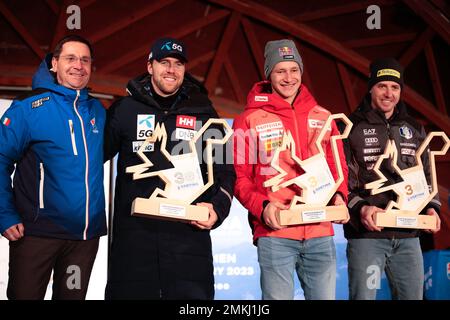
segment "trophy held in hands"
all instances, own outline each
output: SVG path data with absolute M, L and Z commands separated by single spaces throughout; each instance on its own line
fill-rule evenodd
M 301 196 L 295 195 L 290 204 L 289 209 L 285 210 L 279 210 L 277 219 L 282 226 L 291 225 L 343 220 L 347 219 L 349 215 L 346 205 L 332 206 L 327 205 L 337 190 L 339 186 L 344 180 L 338 149 L 336 141 L 339 139 L 345 139 L 351 131 L 352 124 L 348 118 L 343 114 L 330 115 L 324 124 L 315 142 L 318 153 L 304 160 L 299 159 L 296 155 L 295 144 L 292 134 L 288 131 L 283 135 L 281 145 L 277 148 L 271 161 L 271 167 L 275 169 L 279 174 L 266 181 L 263 187 L 271 187 L 272 193 L 295 184 L 301 189 Z M 326 133 L 331 130 L 331 126 L 334 119 L 340 119 L 345 123 L 346 127 L 343 133 L 339 135 L 335 135 L 330 137 L 331 148 L 338 176 L 338 179 L 335 181 L 328 165 L 322 145 L 322 141 Z M 296 165 L 300 166 L 304 173 L 290 180 L 284 181 L 287 173 L 279 164 L 279 159 L 280 153 L 287 150 L 290 151 L 290 156 Z
M 143 162 L 142 164 L 127 167 L 126 172 L 133 173 L 134 180 L 158 176 L 165 184 L 164 190 L 156 188 L 149 198 L 136 198 L 132 204 L 131 214 L 156 218 L 180 221 L 186 220 L 207 221 L 209 217 L 209 208 L 202 206 L 191 205 L 191 203 L 207 190 L 214 183 L 213 162 L 213 144 L 225 144 L 232 134 L 232 130 L 226 121 L 222 119 L 209 119 L 197 133 L 193 137 L 189 142 L 190 153 L 172 156 L 166 149 L 167 139 L 167 135 L 164 124 L 157 124 L 151 136 L 147 138 L 137 153 Z M 209 127 L 214 124 L 223 126 L 226 135 L 221 139 L 206 139 L 206 148 L 208 181 L 204 185 L 197 152 L 195 145 L 198 140 Z M 161 141 L 160 151 L 173 166 L 172 168 L 156 171 L 147 171 L 154 165 L 144 153 L 148 145 L 157 141 Z
M 388 203 L 384 213 L 379 212 L 375 214 L 374 221 L 377 226 L 388 227 L 423 229 L 436 230 L 436 217 L 428 215 L 418 215 L 438 192 L 435 163 L 434 155 L 445 155 L 450 146 L 450 140 L 444 132 L 430 132 L 415 154 L 416 161 L 416 165 L 403 170 L 399 168 L 397 163 L 398 151 L 394 141 L 392 140 L 388 142 L 384 152 L 379 158 L 375 164 L 374 169 L 380 179 L 364 185 L 366 189 L 370 189 L 372 195 L 388 191 L 393 191 L 397 196 L 396 202 L 392 200 Z M 423 167 L 421 156 L 428 147 L 431 141 L 435 137 L 441 137 L 444 143 L 441 150 L 429 152 L 429 160 L 431 180 L 431 191 L 428 186 Z M 384 160 L 391 161 L 391 165 L 395 172 L 401 177 L 402 181 L 391 185 L 385 186 L 386 178 L 380 169 L 381 164 Z

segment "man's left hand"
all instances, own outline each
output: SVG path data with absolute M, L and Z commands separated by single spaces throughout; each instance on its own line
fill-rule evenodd
M 436 218 L 436 229 L 428 229 L 424 230 L 425 232 L 432 233 L 436 233 L 440 230 L 441 226 L 441 221 L 439 216 L 436 211 L 432 208 L 428 208 L 430 209 L 427 209 L 426 214 L 431 216 L 435 216 Z
M 345 206 L 346 204 L 341 194 L 337 193 L 332 197 L 331 203 L 335 206 L 341 206 L 341 205 Z M 350 217 L 348 214 L 347 217 L 345 219 L 341 220 L 333 221 L 335 223 L 340 224 L 344 224 L 348 222 L 350 218 Z
M 217 221 L 218 220 L 218 216 L 214 209 L 212 204 L 203 202 L 201 203 L 197 203 L 197 206 L 201 206 L 206 207 L 209 209 L 209 217 L 207 221 L 191 221 L 191 224 L 195 226 L 200 229 L 209 230 L 212 228 Z

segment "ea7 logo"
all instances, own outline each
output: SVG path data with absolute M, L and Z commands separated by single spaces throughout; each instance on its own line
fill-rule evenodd
M 137 140 L 144 140 L 151 135 L 154 129 L 155 125 L 155 115 L 144 114 L 144 115 L 140 114 L 138 115 L 137 116 Z
M 374 128 L 370 129 L 363 129 L 363 132 L 365 136 L 368 135 L 375 135 L 376 133 L 376 129 Z

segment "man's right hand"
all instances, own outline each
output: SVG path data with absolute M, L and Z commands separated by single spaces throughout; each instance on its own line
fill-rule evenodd
M 376 231 L 380 232 L 382 229 L 382 227 L 377 227 L 374 221 L 374 214 L 380 212 L 384 212 L 386 211 L 382 209 L 375 206 L 371 206 L 365 205 L 361 208 L 360 215 L 361 221 L 365 228 L 369 230 L 370 231 Z
M 24 235 L 24 227 L 22 223 L 21 223 L 14 225 L 7 229 L 2 235 L 10 241 L 16 241 L 23 237 Z
M 281 209 L 285 210 L 288 209 L 288 206 L 283 204 L 279 202 L 269 202 L 269 203 L 265 208 L 262 215 L 263 222 L 269 227 L 272 229 L 277 230 L 284 228 L 286 228 L 280 225 L 278 220 L 277 219 L 277 212 Z

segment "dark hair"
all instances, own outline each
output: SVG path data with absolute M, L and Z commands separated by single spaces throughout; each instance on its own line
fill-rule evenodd
M 84 44 L 88 46 L 91 56 L 92 58 L 93 54 L 93 51 L 91 43 L 86 39 L 78 35 L 72 34 L 74 35 L 68 35 L 62 38 L 56 45 L 53 54 L 54 57 L 59 57 L 60 53 L 61 55 L 63 45 L 68 42 L 79 42 Z

